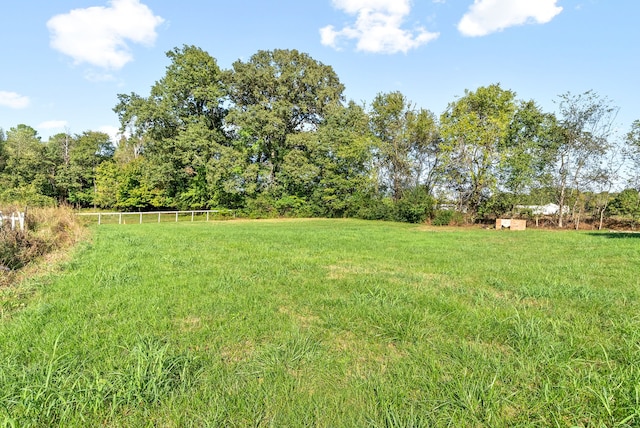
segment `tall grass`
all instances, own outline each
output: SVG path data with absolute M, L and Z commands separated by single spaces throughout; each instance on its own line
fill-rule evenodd
M 27 212 L 24 230 L 18 227 L 12 228 L 10 222 L 6 221 L 0 226 L 0 268 L 5 272 L 21 268 L 38 258 L 57 249 L 68 247 L 78 241 L 86 233 L 71 210 L 67 208 L 34 208 Z M 3 209 L 5 213 L 19 211 L 14 206 Z
M 69 208 L 33 208 L 26 213 L 26 224 L 24 230 L 12 230 L 10 222 L 5 222 L 0 228 L 0 320 L 5 318 L 16 309 L 23 307 L 28 299 L 37 288 L 36 284 L 43 279 L 43 273 L 56 264 L 56 259 L 67 257 L 68 249 L 88 235 L 88 230 L 77 222 L 77 218 Z M 7 213 L 19 211 L 17 207 L 3 207 L 2 212 Z M 38 275 L 39 279 L 32 281 L 23 281 L 23 278 Z
M 112 225 L 96 228 L 94 239 L 65 264 L 60 274 L 34 286 L 40 290 L 25 307 L 0 323 L 0 417 L 6 426 L 361 426 L 384 427 L 429 426 L 638 426 L 640 417 L 640 239 L 636 235 L 535 231 L 517 233 L 481 230 L 430 230 L 402 224 L 335 220 Z

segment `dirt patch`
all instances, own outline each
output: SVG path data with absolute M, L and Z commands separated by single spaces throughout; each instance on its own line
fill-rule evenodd
M 253 353 L 255 349 L 255 344 L 252 342 L 247 340 L 229 346 L 223 347 L 220 351 L 220 356 L 223 362 L 229 363 L 233 364 L 248 360 Z
M 278 310 L 279 312 L 288 316 L 296 321 L 300 326 L 304 328 L 308 328 L 320 322 L 320 317 L 311 313 L 300 313 L 293 310 L 292 308 L 284 306 L 280 306 Z
M 199 330 L 202 326 L 202 321 L 200 317 L 193 316 L 189 316 L 178 320 L 176 322 L 180 331 L 187 332 Z

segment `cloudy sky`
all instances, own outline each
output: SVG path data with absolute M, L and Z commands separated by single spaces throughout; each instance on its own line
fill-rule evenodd
M 346 88 L 346 98 L 367 103 L 378 93 L 399 90 L 416 105 L 439 114 L 466 89 L 497 83 L 516 92 L 519 98 L 536 100 L 546 111 L 555 111 L 557 95 L 594 90 L 620 108 L 618 119 L 620 129 L 625 130 L 640 116 L 638 83 L 640 27 L 637 23 L 640 2 L 636 0 L 320 0 L 305 2 L 297 0 L 239 0 L 223 2 L 204 0 L 30 0 L 4 3 L 1 9 L 0 127 L 6 130 L 22 123 L 36 128 L 44 140 L 58 132 L 80 133 L 87 130 L 115 131 L 119 125 L 114 111 L 118 92 L 148 95 L 151 85 L 163 76 L 168 61 L 164 52 L 185 45 L 195 45 L 209 52 L 222 68 L 230 68 L 235 59 L 247 59 L 258 50 L 297 49 L 334 68 Z

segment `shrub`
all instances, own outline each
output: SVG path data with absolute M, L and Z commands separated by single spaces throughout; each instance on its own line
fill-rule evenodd
M 416 187 L 416 188 L 406 191 L 402 198 L 396 203 L 395 210 L 395 216 L 397 221 L 413 223 L 421 223 L 431 216 L 433 210 L 434 202 L 433 198 L 429 195 L 423 187 Z
M 516 197 L 510 193 L 500 192 L 483 199 L 479 205 L 477 214 L 479 218 L 497 218 L 511 212 Z
M 27 187 L 10 188 L 0 192 L 0 203 L 7 204 L 20 204 L 21 206 L 42 207 L 54 207 L 56 203 L 55 199 L 41 194 L 32 186 L 25 186 Z
M 248 199 L 246 206 L 242 211 L 242 215 L 246 216 L 250 218 L 273 218 L 277 217 L 278 213 L 274 206 L 275 202 L 272 198 L 267 195 L 260 195 L 253 199 Z
M 432 225 L 439 226 L 455 225 L 464 223 L 464 217 L 462 213 L 456 211 L 450 210 L 437 210 L 431 223 Z
M 45 249 L 44 243 L 25 232 L 18 230 L 12 230 L 9 225 L 5 224 L 0 229 L 0 269 L 4 271 L 9 271 L 18 269 L 23 267 L 32 259 L 45 253 Z
M 607 210 L 614 215 L 630 218 L 634 224 L 640 220 L 640 193 L 635 189 L 625 189 L 617 195 L 611 202 Z
M 289 217 L 313 217 L 313 210 L 311 205 L 303 198 L 293 195 L 285 195 L 276 200 L 274 204 L 277 211 L 280 216 Z
M 392 201 L 388 198 L 381 199 L 377 198 L 366 198 L 368 199 L 363 199 L 361 204 L 356 211 L 354 217 L 367 220 L 394 220 L 394 207 Z

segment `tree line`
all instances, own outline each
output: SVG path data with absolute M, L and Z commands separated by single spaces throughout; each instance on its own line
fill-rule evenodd
M 557 98 L 557 113 L 544 112 L 534 100 L 518 100 L 516 93 L 495 84 L 464 92 L 439 115 L 416 105 L 400 92 L 379 93 L 368 105 L 345 100 L 343 85 L 332 68 L 297 50 L 259 51 L 246 61 L 237 60 L 228 71 L 220 68 L 213 57 L 196 46 L 182 46 L 166 53 L 170 62 L 163 77 L 152 86 L 149 95 L 119 94 L 114 110 L 120 121 L 122 134 L 115 146 L 105 133 L 89 131 L 76 135 L 61 132 L 44 143 L 31 126 L 20 125 L 0 133 L 0 201 L 19 201 L 34 204 L 63 204 L 124 210 L 231 208 L 257 216 L 273 215 L 351 217 L 419 222 L 435 215 L 437 206 L 446 206 L 468 221 L 494 216 L 515 215 L 522 206 L 555 203 L 561 208 L 556 222 L 563 228 L 569 220 L 576 226 L 588 215 L 600 221 L 608 214 L 621 214 L 640 220 L 640 121 L 635 121 L 626 135 L 617 135 L 615 127 L 616 107 L 593 91 L 578 94 L 564 93 Z

